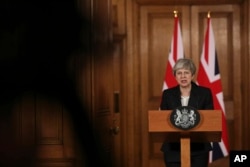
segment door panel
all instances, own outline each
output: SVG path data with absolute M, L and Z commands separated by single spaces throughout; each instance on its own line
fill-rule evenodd
M 141 76 L 141 91 L 141 107 L 142 113 L 141 117 L 142 125 L 142 140 L 143 138 L 142 149 L 143 158 L 142 165 L 144 167 L 151 166 L 155 166 L 164 167 L 163 156 L 160 150 L 162 140 L 157 137 L 148 134 L 147 123 L 147 110 L 154 110 L 159 108 L 163 83 L 163 78 L 165 74 L 166 65 L 172 37 L 173 27 L 173 18 L 174 16 L 173 11 L 173 7 L 169 6 L 158 6 L 156 7 L 144 6 L 140 8 L 140 26 L 140 62 L 141 66 L 140 70 Z M 177 10 L 179 11 L 180 23 L 182 28 L 187 29 L 189 24 L 187 21 L 189 20 L 188 13 L 188 7 L 184 7 L 180 6 Z M 189 31 L 182 31 L 184 36 L 183 38 L 189 39 Z M 185 48 L 189 51 L 187 45 Z
M 113 54 L 113 80 L 114 84 L 113 91 L 113 122 L 112 127 L 113 131 L 112 135 L 113 135 L 113 160 L 114 167 L 122 167 L 123 163 L 122 158 L 123 160 L 122 153 L 122 138 L 124 138 L 124 127 L 122 126 L 122 122 L 125 118 L 121 116 L 125 114 L 124 112 L 125 112 L 123 105 L 125 105 L 122 103 L 123 99 L 124 92 L 122 88 L 122 81 L 123 73 L 122 68 L 123 66 L 122 61 L 124 50 L 124 36 L 114 35 L 114 39 L 113 46 L 114 47 Z
M 120 165 L 121 153 L 120 120 L 121 105 L 120 104 L 121 82 L 121 58 L 123 50 L 122 39 L 113 38 L 112 26 L 111 7 L 111 0 L 106 0 L 100 1 L 96 0 L 93 4 L 93 44 L 92 75 L 93 79 L 92 80 L 93 88 L 92 86 L 93 104 L 92 103 L 93 111 L 93 123 L 94 129 L 97 135 L 101 145 L 101 151 L 105 161 L 106 165 L 110 167 Z
M 109 49 L 110 39 L 110 32 L 109 25 L 110 21 L 109 8 L 109 0 L 103 1 L 93 1 L 93 50 L 92 73 L 92 83 L 93 109 L 92 114 L 94 130 L 96 134 L 98 141 L 101 146 L 100 148 L 101 156 L 103 156 L 104 166 L 111 166 L 112 142 L 112 136 L 110 132 L 110 127 L 112 123 L 112 90 L 113 86 L 112 69 L 112 59 L 111 54 Z
M 8 132 L 11 132 L 13 136 L 9 141 L 15 151 L 13 149 L 13 154 L 8 156 L 12 158 L 16 158 L 16 160 L 9 161 L 9 159 L 5 158 L 7 164 L 11 164 L 13 166 L 59 166 L 63 166 L 72 167 L 76 166 L 76 161 L 75 144 L 76 140 L 74 136 L 74 130 L 72 126 L 69 114 L 64 108 L 61 102 L 56 99 L 49 97 L 42 96 L 37 93 L 26 93 L 15 100 L 15 102 L 11 108 L 12 113 L 10 117 L 12 121 L 9 121 L 7 125 L 13 129 Z M 7 138 L 11 136 L 6 135 Z M 8 145 L 6 141 L 5 144 Z
M 223 91 L 225 108 L 226 116 L 228 127 L 228 134 L 229 144 L 231 149 L 237 149 L 241 148 L 242 138 L 241 140 L 242 132 L 238 126 L 237 126 L 237 130 L 234 130 L 235 125 L 239 125 L 241 125 L 241 92 L 235 88 L 239 88 L 241 84 L 240 82 L 241 78 L 241 70 L 239 67 L 241 63 L 241 57 L 240 40 L 234 40 L 236 39 L 240 39 L 240 15 L 239 6 L 235 5 L 224 5 L 222 6 L 219 5 L 215 6 L 192 6 L 192 38 L 192 57 L 197 64 L 198 64 L 204 38 L 206 23 L 207 12 L 210 11 L 212 24 L 215 37 L 215 43 L 217 54 L 221 77 L 222 87 Z M 239 136 L 238 140 L 236 141 L 233 136 Z

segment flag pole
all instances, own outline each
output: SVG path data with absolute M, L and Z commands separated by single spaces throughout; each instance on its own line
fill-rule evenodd
M 210 11 L 208 11 L 207 18 L 210 18 Z
M 178 12 L 179 11 L 175 10 L 172 12 L 174 13 L 174 17 L 178 17 Z

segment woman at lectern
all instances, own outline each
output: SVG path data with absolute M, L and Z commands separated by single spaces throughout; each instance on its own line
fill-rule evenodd
M 210 89 L 205 87 L 199 86 L 193 82 L 194 77 L 196 70 L 195 66 L 191 59 L 182 58 L 178 60 L 173 68 L 173 74 L 178 84 L 177 86 L 168 89 L 163 91 L 161 104 L 160 109 L 163 110 L 172 110 L 178 107 L 183 106 L 189 106 L 199 110 L 213 109 L 213 103 L 212 94 Z M 209 152 L 212 148 L 210 143 L 195 143 L 191 142 L 191 160 L 190 158 L 191 167 L 207 167 L 209 159 Z M 180 154 L 180 143 L 175 142 L 164 142 L 160 150 L 164 153 L 164 160 L 167 167 L 181 167 Z

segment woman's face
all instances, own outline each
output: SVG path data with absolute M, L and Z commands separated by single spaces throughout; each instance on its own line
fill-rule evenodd
M 177 82 L 180 86 L 184 88 L 192 86 L 191 85 L 191 81 L 192 81 L 194 77 L 191 72 L 191 71 L 187 69 L 181 68 L 182 69 L 178 69 L 175 74 L 175 77 Z

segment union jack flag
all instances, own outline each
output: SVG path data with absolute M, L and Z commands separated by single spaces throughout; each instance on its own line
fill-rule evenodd
M 165 75 L 163 86 L 163 90 L 164 90 L 177 85 L 176 79 L 175 78 L 172 73 L 172 69 L 178 59 L 184 57 L 184 52 L 181 33 L 179 21 L 179 19 L 175 10 L 174 23 L 174 27 L 173 34 L 172 38 L 170 51 L 169 53 L 167 65 Z
M 199 69 L 197 77 L 197 83 L 200 85 L 210 88 L 212 92 L 213 97 L 214 109 L 221 110 L 223 114 L 222 119 L 222 137 L 221 142 L 216 143 L 212 143 L 213 147 L 213 149 L 210 153 L 209 163 L 217 159 L 227 156 L 229 151 L 229 147 L 227 129 L 225 115 L 225 110 L 223 98 L 223 94 L 221 81 L 218 62 L 217 57 L 217 53 L 216 53 L 214 36 L 210 15 L 208 15 L 207 22 L 207 26 L 204 43 L 199 66 Z

